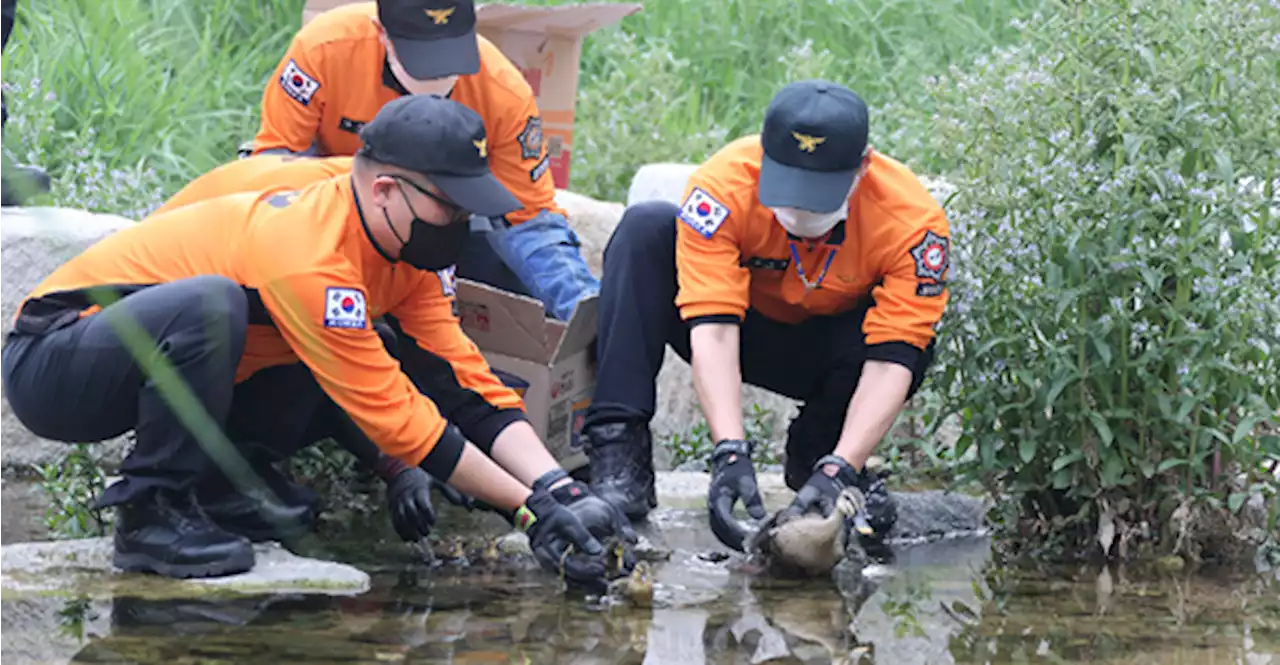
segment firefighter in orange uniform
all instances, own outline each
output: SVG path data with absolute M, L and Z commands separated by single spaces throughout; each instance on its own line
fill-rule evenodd
M 260 128 L 253 142 L 252 154 L 289 153 L 317 156 L 349 156 L 359 147 L 358 130 L 386 103 L 405 94 L 433 94 L 448 97 L 473 109 L 483 118 L 489 138 L 489 160 L 495 175 L 520 202 L 520 208 L 505 215 L 473 218 L 473 237 L 459 263 L 458 275 L 540 299 L 550 315 L 566 321 L 580 299 L 597 293 L 599 285 L 580 253 L 580 242 L 555 199 L 555 189 L 542 129 L 542 120 L 532 89 L 519 70 L 488 40 L 477 35 L 473 0 L 379 0 L 340 6 L 319 14 L 296 34 L 263 91 Z
M 667 343 L 691 364 L 695 388 L 715 443 L 708 503 L 712 529 L 725 544 L 741 549 L 744 533 L 730 513 L 740 499 L 754 519 L 765 517 L 751 460 L 757 442 L 745 440 L 740 399 L 741 383 L 751 383 L 802 401 L 801 411 L 788 428 L 785 483 L 798 494 L 789 511 L 819 510 L 828 516 L 842 487 L 857 486 L 868 496 L 862 533 L 877 543 L 896 522 L 896 508 L 880 477 L 864 468 L 867 458 L 919 384 L 933 357 L 935 330 L 947 302 L 949 231 L 943 210 L 906 166 L 868 147 L 868 108 L 854 92 L 830 81 L 811 80 L 786 85 L 766 111 L 762 134 L 736 139 L 702 164 L 689 179 L 682 206 L 654 200 L 629 207 L 606 248 L 599 315 L 597 388 L 586 421 L 592 490 L 638 520 L 656 505 L 649 422 L 654 412 L 655 382 Z
M 225 575 L 251 569 L 255 559 L 249 540 L 214 522 L 200 507 L 217 504 L 243 480 L 221 440 L 255 441 L 283 458 L 326 433 L 315 429 L 342 414 L 366 437 L 390 483 L 388 494 L 421 537 L 435 522 L 424 480 L 427 473 L 495 507 L 529 535 L 534 552 L 549 570 L 558 570 L 570 544 L 568 579 L 599 588 L 605 571 L 599 539 L 614 534 L 635 540 L 626 519 L 560 469 L 530 426 L 519 397 L 498 380 L 454 316 L 450 268 L 467 237 L 469 214 L 502 214 L 519 206 L 487 167 L 485 127 L 477 114 L 456 102 L 419 94 L 387 104 L 361 132 L 364 143 L 350 173 L 322 180 L 300 190 L 273 189 L 216 198 L 175 209 L 105 238 L 52 273 L 24 299 L 2 355 L 4 391 L 16 416 L 37 435 L 60 441 L 101 441 L 134 429 L 138 442 L 120 468 L 122 479 L 106 489 L 97 505 L 117 507 L 114 562 L 120 568 L 183 577 Z M 174 410 L 158 362 L 171 367 L 194 400 L 195 423 Z M 373 330 L 370 320 L 385 315 L 397 334 L 388 341 Z M 256 450 L 237 450 L 252 468 L 263 463 Z M 135 355 L 129 332 L 155 353 Z

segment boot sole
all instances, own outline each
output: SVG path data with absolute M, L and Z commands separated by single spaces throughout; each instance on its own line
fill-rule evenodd
M 243 553 L 234 555 L 224 560 L 192 564 L 182 564 L 167 562 L 142 553 L 124 553 L 116 552 L 113 556 L 113 564 L 119 569 L 129 572 L 149 572 L 173 578 L 198 578 L 219 577 L 249 572 L 255 565 L 254 552 L 250 549 Z

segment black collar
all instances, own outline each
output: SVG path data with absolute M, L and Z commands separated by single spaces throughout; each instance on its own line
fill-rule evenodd
M 355 178 L 353 173 L 350 179 L 354 203 L 363 229 L 369 242 L 379 254 L 391 264 L 397 264 L 398 260 L 388 255 L 376 240 L 373 235 L 363 214 L 360 204 L 360 198 L 356 186 Z

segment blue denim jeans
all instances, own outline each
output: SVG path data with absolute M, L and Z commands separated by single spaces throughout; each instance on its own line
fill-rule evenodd
M 580 300 L 599 293 L 600 283 L 591 273 L 580 251 L 581 243 L 563 215 L 543 210 L 539 215 L 521 224 L 510 226 L 500 220 L 495 220 L 491 231 L 477 230 L 474 225 L 468 248 L 458 265 L 458 275 L 541 300 L 549 316 L 562 320 L 568 320 Z

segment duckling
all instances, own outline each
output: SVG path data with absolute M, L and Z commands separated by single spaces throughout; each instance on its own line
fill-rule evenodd
M 834 509 L 828 517 L 808 513 L 793 517 L 784 517 L 785 510 L 775 513 L 752 537 L 748 545 L 748 552 L 755 558 L 763 560 L 765 567 L 781 575 L 819 576 L 829 574 L 844 556 L 847 538 L 846 519 L 851 520 L 858 533 L 871 533 L 871 528 L 866 518 L 865 497 L 857 487 L 844 488 L 837 500 Z
M 640 561 L 635 564 L 632 574 L 626 578 L 623 589 L 625 596 L 636 606 L 642 608 L 652 608 L 655 587 L 648 561 Z

